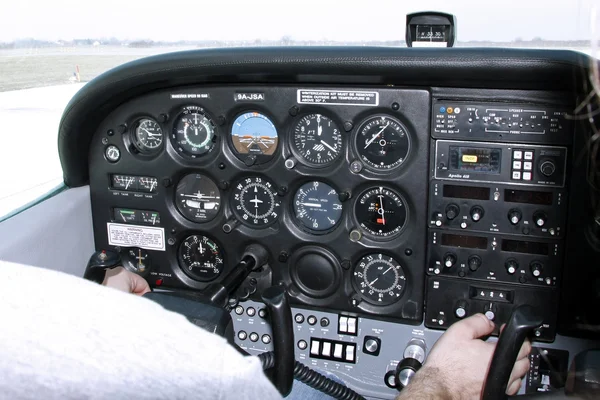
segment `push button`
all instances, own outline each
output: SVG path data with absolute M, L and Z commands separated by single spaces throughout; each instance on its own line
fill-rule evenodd
M 514 150 L 516 151 L 513 151 L 513 159 L 516 160 L 521 160 L 522 158 L 522 151 L 518 150 Z
M 523 180 L 532 180 L 532 176 L 531 172 L 523 172 L 523 176 L 522 174 Z
M 533 152 L 531 151 L 525 151 L 524 154 L 524 159 L 527 160 L 533 160 Z
M 523 169 L 527 171 L 531 171 L 532 169 L 532 162 L 528 161 L 529 162 L 524 162 L 523 165 Z

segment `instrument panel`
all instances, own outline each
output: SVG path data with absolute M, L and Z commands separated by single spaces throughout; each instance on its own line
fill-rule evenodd
M 311 362 L 311 366 L 337 373 L 344 369 L 352 386 L 384 398 L 393 398 L 396 391 L 387 380 L 399 357 L 398 353 L 373 351 L 374 343 L 387 349 L 399 335 L 408 342 L 439 337 L 452 323 L 481 311 L 500 328 L 516 305 L 531 304 L 543 314 L 544 323 L 534 331 L 536 342 L 553 342 L 557 336 L 557 317 L 566 246 L 572 124 L 565 116 L 565 107 L 551 106 L 457 101 L 435 97 L 430 90 L 387 87 L 367 88 L 273 85 L 265 86 L 204 86 L 155 91 L 122 104 L 101 123 L 93 138 L 90 156 L 91 199 L 96 247 L 120 250 L 127 268 L 145 277 L 153 288 L 197 291 L 225 276 L 239 260 L 246 245 L 257 241 L 270 251 L 270 263 L 250 276 L 236 294 L 242 302 L 232 311 L 238 344 L 254 355 L 270 348 L 270 334 L 257 302 L 261 290 L 272 285 L 284 285 L 295 310 L 294 320 L 297 325 L 296 355 Z
M 90 174 L 95 235 L 97 247 L 111 247 L 126 253 L 142 248 L 152 266 L 143 270 L 152 286 L 190 290 L 201 289 L 234 267 L 246 245 L 256 240 L 269 248 L 272 262 L 254 277 L 256 285 L 285 284 L 294 304 L 369 315 L 414 324 L 422 323 L 428 215 L 423 202 L 428 190 L 430 95 L 426 89 L 302 88 L 281 85 L 264 87 L 206 86 L 167 90 L 148 94 L 121 105 L 104 120 L 93 138 Z

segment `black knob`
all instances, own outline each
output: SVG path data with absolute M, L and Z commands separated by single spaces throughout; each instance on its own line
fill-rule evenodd
M 508 218 L 510 222 L 512 225 L 516 225 L 520 222 L 522 218 L 522 214 L 520 210 L 518 209 L 510 209 L 508 213 Z
M 476 255 L 473 255 L 468 258 L 468 264 L 469 268 L 471 271 L 475 271 L 481 266 L 482 262 L 482 258 Z
M 541 173 L 547 177 L 549 177 L 554 174 L 556 170 L 556 166 L 553 161 L 547 160 L 541 163 L 539 167 Z
M 450 204 L 446 207 L 445 211 L 446 217 L 448 220 L 452 220 L 459 216 L 460 212 L 460 209 L 458 205 L 454 204 Z
M 450 268 L 456 263 L 457 259 L 455 254 L 451 253 L 447 253 L 444 257 L 444 265 L 446 268 Z
M 465 300 L 459 300 L 456 305 L 455 310 L 455 314 L 457 318 L 463 318 L 467 315 L 468 305 L 467 301 Z
M 533 214 L 533 221 L 535 225 L 541 228 L 542 227 L 546 224 L 547 220 L 547 214 L 542 211 L 538 211 Z
M 543 268 L 543 264 L 538 261 L 534 261 L 530 263 L 530 268 L 531 272 L 534 277 L 538 277 L 541 275 Z
M 510 259 L 505 262 L 505 267 L 508 274 L 512 275 L 518 270 L 519 266 L 518 262 L 517 261 L 513 259 Z
M 484 308 L 484 315 L 491 321 L 493 321 L 495 319 L 497 310 L 495 304 L 491 303 L 485 305 Z
M 478 206 L 475 206 L 471 208 L 470 213 L 471 218 L 474 222 L 478 222 L 483 216 L 484 215 L 484 211 L 482 207 Z

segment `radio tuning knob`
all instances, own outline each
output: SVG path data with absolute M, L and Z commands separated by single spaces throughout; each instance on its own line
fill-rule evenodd
M 534 277 L 538 277 L 541 275 L 543 268 L 543 264 L 537 261 L 534 261 L 530 263 L 530 268 L 531 272 Z
M 483 217 L 484 213 L 484 209 L 479 206 L 475 206 L 471 208 L 470 212 L 471 218 L 474 222 L 477 222 Z
M 553 161 L 547 160 L 541 163 L 539 168 L 541 173 L 547 177 L 549 177 L 554 174 L 556 170 L 556 166 Z
M 469 257 L 467 262 L 468 264 L 469 269 L 474 272 L 475 271 L 481 266 L 482 262 L 482 258 L 476 255 L 473 255 Z
M 513 275 L 517 270 L 519 266 L 518 262 L 517 261 L 513 259 L 510 259 L 505 262 L 505 267 L 508 274 Z
M 533 220 L 536 226 L 540 227 L 540 228 L 544 226 L 546 224 L 547 218 L 547 214 L 542 211 L 538 211 L 533 214 Z
M 508 218 L 510 222 L 512 225 L 516 225 L 520 222 L 522 218 L 522 214 L 520 210 L 518 209 L 510 209 L 508 213 Z
M 444 260 L 444 266 L 447 268 L 451 268 L 456 262 L 456 257 L 453 253 L 449 253 L 445 255 Z
M 445 211 L 446 217 L 448 220 L 452 220 L 459 216 L 460 212 L 460 208 L 455 204 L 450 204 L 446 207 Z

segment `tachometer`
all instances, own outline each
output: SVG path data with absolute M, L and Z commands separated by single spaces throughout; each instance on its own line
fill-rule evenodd
M 144 118 L 138 121 L 135 126 L 134 137 L 134 144 L 139 151 L 143 153 L 150 153 L 154 152 L 160 148 L 163 142 L 163 133 L 161 127 L 154 119 Z
M 271 159 L 278 146 L 278 135 L 277 130 L 274 124 L 268 117 L 261 113 L 254 111 L 240 114 L 234 121 L 231 130 L 231 137 L 234 153 L 249 165 L 263 163 Z
M 215 126 L 212 120 L 201 107 L 195 106 L 187 106 L 176 120 L 171 137 L 174 146 L 179 153 L 194 158 L 204 155 L 210 152 L 215 148 L 216 138 L 216 131 Z
M 340 220 L 342 213 L 342 204 L 339 198 L 337 191 L 329 185 L 318 181 L 313 181 L 302 185 L 297 191 L 294 197 L 294 211 L 296 219 L 302 226 L 317 233 L 321 233 L 326 232 L 334 228 Z
M 342 149 L 342 135 L 336 123 L 329 117 L 319 114 L 311 114 L 303 117 L 299 120 L 294 129 L 294 140 L 293 144 L 295 152 L 301 158 L 310 164 L 321 166 L 327 165 L 333 162 L 341 155 Z
M 407 130 L 401 122 L 392 117 L 381 115 L 376 116 L 372 116 L 362 123 L 357 132 L 355 142 L 356 150 L 360 158 L 367 167 L 373 170 L 380 171 L 388 171 L 401 165 L 405 160 L 409 153 L 410 147 L 410 142 Z
M 393 257 L 380 253 L 374 253 L 362 257 L 354 269 L 353 276 L 353 283 L 355 288 L 367 302 L 378 305 L 388 305 L 394 303 L 401 297 L 406 285 L 406 278 L 403 270 L 401 266 Z
M 180 267 L 190 278 L 200 281 L 210 281 L 215 279 L 222 273 L 224 265 L 224 260 L 219 247 L 216 242 L 204 235 L 193 235 L 186 238 L 179 247 L 178 258 Z
M 360 194 L 355 205 L 355 217 L 361 228 L 365 234 L 375 237 L 388 238 L 394 236 L 400 232 L 404 226 L 408 216 L 408 212 L 404 201 L 400 194 L 391 189 L 384 187 L 376 187 L 367 190 Z
M 278 217 L 281 204 L 278 198 L 275 187 L 271 182 L 264 178 L 256 176 L 257 177 L 248 177 L 243 179 L 235 185 L 233 193 L 233 202 L 232 207 L 235 214 L 241 221 L 253 227 L 261 228 L 269 225 L 274 222 Z
M 216 184 L 209 178 L 201 174 L 188 174 L 181 179 L 176 188 L 176 199 L 175 203 L 178 210 L 186 219 L 195 222 L 208 222 L 215 218 L 220 208 L 221 200 L 220 192 Z

